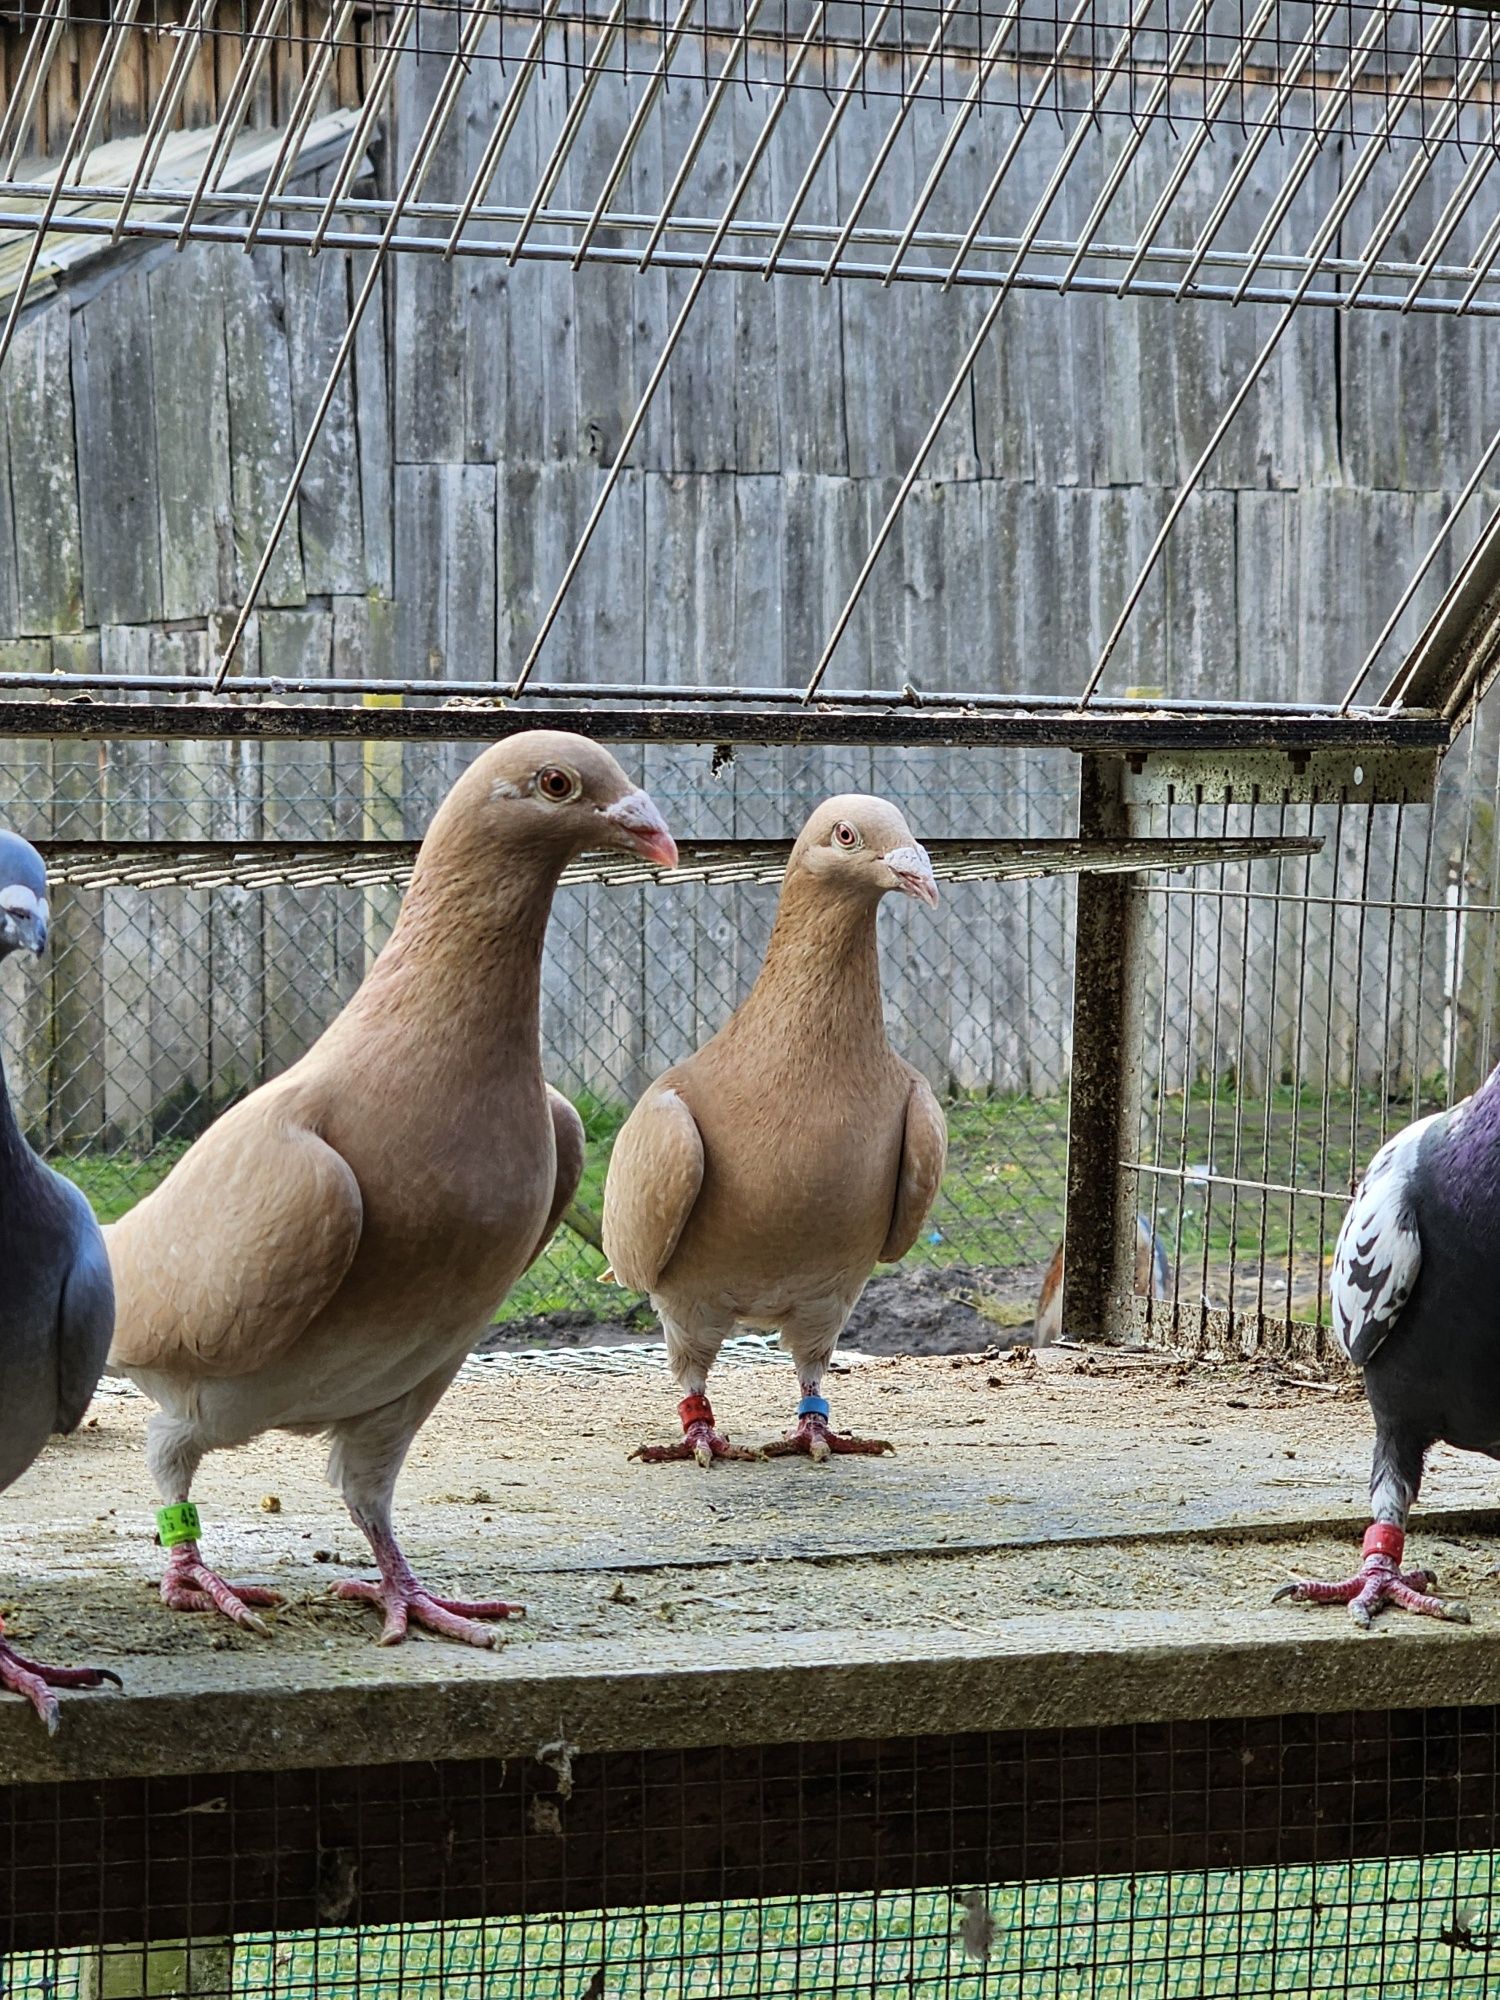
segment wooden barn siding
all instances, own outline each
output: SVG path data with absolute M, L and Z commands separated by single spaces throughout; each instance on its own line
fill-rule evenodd
M 245 645 L 247 670 L 506 677 L 523 655 L 689 281 L 682 273 L 420 258 L 396 263 L 366 322 Z M 175 671 L 208 659 L 257 555 L 349 308 L 344 260 L 199 248 L 123 259 L 114 277 L 32 313 L 0 378 L 0 664 Z M 985 302 L 973 292 L 745 276 L 709 281 L 543 660 L 547 678 L 802 680 Z M 1017 294 L 934 450 L 840 652 L 839 681 L 1076 689 L 1182 475 L 1270 324 L 1265 312 Z M 1292 333 L 1194 499 L 1123 643 L 1113 685 L 1312 698 L 1340 691 L 1493 424 L 1500 358 L 1482 326 L 1310 313 Z M 5 973 L 28 1110 L 68 1144 L 102 1130 L 131 1145 L 192 1126 L 214 1102 L 294 1059 L 355 981 L 390 920 L 388 896 L 123 892 L 65 899 L 72 936 L 47 975 Z M 1443 924 L 1418 915 L 1181 899 L 1161 906 L 1156 981 L 1162 1083 L 1207 1075 L 1429 1074 L 1444 1065 Z M 410 746 L 374 757 L 351 746 L 79 746 L 16 746 L 0 764 L 0 808 L 26 830 L 233 836 L 419 831 L 466 752 Z M 543 1032 L 559 1082 L 608 1096 L 630 1091 L 721 1020 L 757 965 L 775 899 L 770 891 L 565 892 L 549 953 Z M 1068 1072 L 1071 888 L 1045 883 L 955 888 L 936 917 L 904 906 L 883 918 L 891 1016 L 900 1042 L 941 1084 L 1047 1094 Z M 682 832 L 784 833 L 828 790 L 875 787 L 901 798 L 919 835 L 1066 831 L 1075 770 L 1064 755 L 745 751 L 715 777 L 700 750 L 655 749 L 636 761 Z M 1314 815 L 1329 850 L 1282 873 L 1287 889 L 1422 898 L 1427 815 Z M 574 82 L 556 63 L 539 73 L 493 196 L 520 199 L 549 150 Z M 815 221 L 860 183 L 889 117 L 888 99 L 851 106 L 802 214 Z M 812 92 L 794 97 L 744 211 L 782 212 L 829 108 Z M 865 212 L 874 224 L 903 221 L 951 111 L 915 111 Z M 556 199 L 590 201 L 640 85 L 607 76 Z M 673 90 L 631 164 L 620 205 L 651 210 L 702 100 Z M 427 193 L 465 186 L 493 120 L 497 75 L 479 62 Z M 962 228 L 984 189 L 1003 112 L 972 123 L 927 223 Z M 1426 892 L 1438 894 L 1476 788 L 1493 795 L 1494 730 L 1485 728 L 1467 780 L 1446 785 Z M 706 148 L 681 205 L 717 213 L 759 120 L 738 93 L 729 150 Z M 1048 120 L 990 213 L 996 232 L 1021 226 L 1063 140 Z M 398 171 L 441 68 L 440 53 L 405 68 L 385 172 Z M 1303 241 L 1338 183 L 1343 149 L 1330 144 L 1288 220 L 1285 242 Z M 1451 184 L 1442 164 L 1398 251 L 1419 240 Z M 1195 174 L 1180 197 L 1184 232 L 1207 214 L 1213 185 Z M 1480 923 L 1464 947 L 1477 979 L 1494 942 Z M 1489 851 L 1467 857 L 1471 885 L 1493 892 Z M 1106 120 L 1091 143 L 1107 157 L 1129 127 Z M 1364 220 L 1389 191 L 1383 169 L 1360 200 Z M 1468 1059 L 1489 1048 L 1490 1024 L 1476 1013 Z M 1081 220 L 1065 191 L 1056 226 Z
M 143 131 L 162 90 L 177 44 L 174 33 L 191 11 L 184 0 L 153 0 L 137 31 L 128 39 L 97 134 L 101 142 L 128 138 Z M 81 94 L 99 56 L 108 23 L 105 15 L 93 21 L 73 15 L 66 26 L 26 140 L 26 152 L 55 158 L 66 144 L 77 117 Z M 213 13 L 214 34 L 203 46 L 185 83 L 172 129 L 200 128 L 220 113 L 249 40 L 257 9 L 254 0 L 220 0 Z M 245 123 L 250 129 L 275 125 L 288 117 L 305 73 L 308 51 L 326 33 L 330 9 L 319 0 L 287 0 L 278 32 L 266 54 L 262 78 L 247 110 Z M 359 103 L 367 79 L 372 41 L 384 39 L 384 25 L 377 32 L 370 8 L 361 6 L 336 56 L 316 112 Z M 0 20 L 0 103 L 10 100 L 38 17 L 30 9 L 22 20 L 11 14 Z

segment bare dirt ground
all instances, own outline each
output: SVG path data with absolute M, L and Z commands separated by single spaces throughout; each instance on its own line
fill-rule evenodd
M 896 1443 L 892 1457 L 691 1466 L 632 1463 L 632 1447 L 676 1432 L 670 1379 L 642 1356 L 620 1373 L 563 1360 L 550 1366 L 473 1362 L 420 1435 L 400 1487 L 398 1517 L 417 1568 L 444 1590 L 524 1596 L 529 1616 L 507 1633 L 512 1645 L 662 1632 L 788 1632 L 832 1625 L 980 1630 L 1021 1613 L 1192 1605 L 1265 1609 L 1274 1588 L 1294 1573 L 1346 1573 L 1356 1562 L 1369 1452 L 1368 1414 L 1354 1383 L 1315 1384 L 1274 1365 L 1189 1365 L 1124 1353 L 1001 1353 L 966 1358 L 852 1358 L 832 1382 L 836 1421 Z M 197 1487 L 211 1560 L 286 1592 L 268 1641 L 162 1607 L 142 1444 L 148 1405 L 118 1390 L 101 1396 L 83 1432 L 58 1444 L 0 1502 L 0 1605 L 18 1641 L 130 1669 L 153 1657 L 330 1654 L 356 1668 L 375 1634 L 373 1613 L 328 1594 L 334 1577 L 371 1573 L 363 1546 L 323 1479 L 317 1443 L 276 1436 L 206 1462 Z M 1442 1449 L 1434 1456 L 1413 1549 L 1487 1622 L 1500 1623 L 1495 1467 Z M 787 1366 L 725 1364 L 712 1385 L 723 1423 L 740 1442 L 766 1443 L 788 1423 L 795 1391 Z M 1341 1616 L 1283 1606 L 1277 1618 Z
M 1045 1261 L 1001 1270 L 957 1264 L 945 1266 L 920 1265 L 876 1274 L 865 1289 L 842 1338 L 844 1347 L 868 1354 L 952 1355 L 976 1352 L 993 1345 L 1007 1346 L 1030 1339 Z M 498 1325 L 481 1345 L 484 1353 L 516 1352 L 539 1347 L 570 1348 L 653 1342 L 660 1338 L 653 1314 L 644 1306 L 628 1316 L 604 1321 L 585 1311 L 560 1311 Z

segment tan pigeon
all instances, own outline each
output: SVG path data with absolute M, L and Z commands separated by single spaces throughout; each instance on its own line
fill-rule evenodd
M 851 794 L 827 801 L 813 813 L 793 848 L 765 961 L 750 995 L 722 1030 L 693 1056 L 664 1073 L 638 1103 L 616 1141 L 605 1190 L 603 1242 L 619 1282 L 649 1293 L 664 1326 L 670 1364 L 683 1394 L 681 1443 L 641 1448 L 644 1459 L 751 1457 L 718 1432 L 706 1391 L 707 1371 L 734 1325 L 776 1328 L 797 1365 L 802 1391 L 797 1423 L 772 1453 L 881 1452 L 889 1445 L 833 1432 L 821 1383 L 837 1340 L 877 1261 L 895 1262 L 913 1245 L 938 1191 L 946 1157 L 946 1123 L 930 1087 L 889 1045 L 882 1015 L 876 933 L 877 905 L 894 888 L 936 906 L 937 892 L 929 860 L 895 807 L 877 798 Z
M 677 851 L 656 807 L 603 748 L 572 734 L 529 731 L 489 748 L 456 784 L 431 823 L 392 936 L 347 1007 L 300 1062 L 229 1110 L 185 1155 L 162 1184 L 107 1233 L 118 1302 L 113 1362 L 160 1406 L 148 1436 L 148 1461 L 164 1502 L 161 1537 L 170 1550 L 161 1594 L 174 1609 L 218 1610 L 252 1629 L 271 1592 L 228 1584 L 201 1561 L 189 1487 L 203 1455 L 275 1429 L 330 1436 L 329 1474 L 372 1547 L 381 1580 L 341 1586 L 384 1610 L 386 1643 L 404 1637 L 409 1619 L 449 1637 L 488 1646 L 494 1634 L 478 1621 L 518 1608 L 437 1598 L 419 1584 L 397 1544 L 390 1519 L 394 1482 L 411 1443 L 511 1286 L 545 1245 L 576 1187 L 583 1158 L 583 1127 L 571 1106 L 543 1082 L 538 1048 L 542 939 L 560 872 L 583 849 L 614 847 L 672 866 Z

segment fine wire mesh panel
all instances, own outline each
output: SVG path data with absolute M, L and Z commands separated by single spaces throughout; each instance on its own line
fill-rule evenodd
M 1351 1193 L 1380 1145 L 1402 1127 L 1471 1093 L 1500 1055 L 1500 1014 L 1496 1000 L 1500 785 L 1494 714 L 1483 711 L 1442 769 L 1433 804 L 1323 805 L 1174 803 L 1149 809 L 1150 832 L 1302 832 L 1322 838 L 1322 852 L 1307 859 L 1237 864 L 1148 883 L 1139 1144 L 1124 1170 L 1138 1177 L 1139 1212 L 1154 1226 L 1171 1274 L 1162 1297 L 1139 1304 L 1138 1321 L 1168 1344 L 1253 1347 L 1268 1338 L 1331 1355 L 1327 1273 Z
M 1231 1996 L 1485 1996 L 1499 1936 L 1495 1711 L 1470 1709 L 1201 1722 L 770 1747 L 582 1755 L 554 1744 L 537 1758 L 18 1787 L 0 1795 L 0 1831 L 12 1856 L 0 1896 L 0 1972 L 7 2000 L 99 2000 L 151 1993 L 298 2000 L 345 1994 L 474 2000 L 771 2000 L 771 1996 L 942 1995 L 951 2000 L 1229 2000 Z
M 112 1219 L 153 1186 L 194 1138 L 236 1098 L 297 1060 L 350 996 L 385 938 L 399 902 L 398 887 L 183 886 L 56 889 L 50 960 L 5 966 L 3 1041 L 12 1092 L 28 1135 Z M 946 883 L 938 912 L 893 898 L 880 917 L 887 1026 L 897 1049 L 927 1075 L 947 1105 L 952 1143 L 946 1187 L 917 1247 L 866 1306 L 877 1321 L 911 1310 L 963 1322 L 970 1346 L 1030 1320 L 1043 1267 L 1062 1237 L 1071 1002 L 1071 882 L 1053 880 Z M 603 1283 L 599 1225 L 607 1153 L 624 1116 L 649 1081 L 716 1031 L 748 989 L 761 960 L 777 901 L 774 882 L 562 887 L 545 956 L 542 1037 L 547 1075 L 579 1105 L 590 1141 L 585 1176 L 566 1224 L 502 1309 L 531 1335 L 644 1325 L 644 1302 Z M 34 838 L 156 841 L 164 861 L 196 840 L 415 838 L 473 751 L 408 745 L 82 744 L 57 741 L 7 744 L 0 755 L 0 819 Z M 1073 818 L 1069 767 L 1060 755 L 845 751 L 788 755 L 627 749 L 680 838 L 785 838 L 831 790 L 879 788 L 897 800 L 925 838 L 1063 834 Z

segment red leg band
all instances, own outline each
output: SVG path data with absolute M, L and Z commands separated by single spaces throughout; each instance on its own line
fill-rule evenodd
M 1377 1554 L 1386 1556 L 1399 1564 L 1403 1556 L 1405 1540 L 1404 1530 L 1390 1523 L 1376 1522 L 1368 1527 L 1363 1538 L 1362 1549 L 1364 1555 L 1368 1556 Z
M 714 1415 L 708 1398 L 702 1394 L 690 1394 L 678 1404 L 678 1411 L 684 1430 L 696 1422 L 703 1422 L 712 1426 L 714 1422 Z

